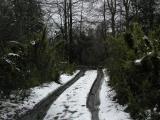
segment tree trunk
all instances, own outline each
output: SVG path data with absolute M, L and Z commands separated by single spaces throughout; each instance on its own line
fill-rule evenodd
M 69 13 L 70 17 L 69 15 L 70 20 L 69 25 L 70 26 L 69 29 L 69 62 L 72 63 L 73 63 L 73 53 L 72 55 L 73 51 L 73 42 L 72 29 L 72 0 L 69 0 L 69 9 L 70 15 Z
M 103 29 L 104 27 L 103 33 L 104 31 L 103 35 L 104 41 L 106 37 L 106 31 L 107 33 L 106 26 L 106 1 L 104 0 L 104 8 L 102 9 L 104 9 L 103 13 L 103 17 L 104 21 L 103 19 L 104 25 L 104 26 Z
M 68 35 L 67 32 L 68 34 L 67 29 L 68 29 L 67 26 L 67 2 L 68 1 L 64 0 L 64 38 L 67 42 L 68 40 Z
M 129 8 L 127 6 L 126 11 L 126 17 L 125 15 L 126 21 L 126 30 L 130 29 L 129 28 Z
M 112 35 L 115 36 L 115 14 L 112 14 L 112 16 L 111 21 L 112 21 L 111 25 L 112 31 Z
M 81 13 L 81 14 L 80 27 L 80 39 L 82 35 L 82 29 L 83 17 L 83 0 L 82 0 Z
M 126 24 L 125 22 L 126 30 L 126 32 L 129 28 L 129 13 L 130 5 L 130 1 L 128 0 L 123 0 L 123 2 L 125 10 L 125 18 L 126 22 L 125 20 Z

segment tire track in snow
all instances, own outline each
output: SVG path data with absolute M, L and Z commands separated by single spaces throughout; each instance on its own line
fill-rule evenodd
M 26 113 L 26 114 L 19 117 L 19 116 L 15 119 L 17 120 L 43 120 L 43 118 L 46 114 L 46 113 L 51 105 L 52 105 L 53 101 L 54 101 L 68 88 L 77 81 L 84 75 L 85 71 L 86 70 L 81 70 L 76 76 L 64 85 L 60 87 L 52 93 L 47 96 L 49 97 L 47 97 L 40 102 L 31 110 Z
M 91 119 L 91 115 L 89 111 L 86 107 L 86 102 L 88 94 L 89 93 L 92 86 L 97 76 L 97 71 L 95 70 L 88 70 L 90 71 L 86 71 L 85 75 L 82 77 L 68 89 L 62 94 L 61 94 L 57 100 L 53 103 L 44 119 L 45 120 L 89 120 Z
M 101 88 L 103 80 L 103 75 L 104 77 L 103 71 L 99 69 L 98 72 L 97 78 L 96 79 L 92 87 L 88 96 L 87 103 L 87 107 L 90 111 L 92 115 L 92 118 L 90 119 L 95 120 L 99 120 L 99 110 L 100 100 L 99 95 Z

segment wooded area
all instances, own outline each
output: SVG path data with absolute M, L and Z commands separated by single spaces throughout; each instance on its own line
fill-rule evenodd
M 115 100 L 122 105 L 127 105 L 126 111 L 130 113 L 131 117 L 136 120 L 160 120 L 160 113 L 160 48 L 160 0 L 1 0 L 0 3 L 0 99 L 9 98 L 11 93 L 18 90 L 18 94 L 26 96 L 26 89 L 39 85 L 46 82 L 53 81 L 59 83 L 59 76 L 63 73 L 72 73 L 77 67 L 82 66 L 102 67 L 108 70 L 110 78 L 110 85 L 116 92 Z

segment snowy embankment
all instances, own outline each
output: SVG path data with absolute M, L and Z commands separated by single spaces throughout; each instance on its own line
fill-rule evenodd
M 101 102 L 99 109 L 99 119 L 102 120 L 131 120 L 130 115 L 128 113 L 124 112 L 125 107 L 124 107 L 120 105 L 114 101 L 113 102 L 113 98 L 115 94 L 115 93 L 110 87 L 108 84 L 109 78 L 109 76 L 104 75 L 104 81 L 102 85 L 102 87 L 100 93 L 100 104 Z
M 30 89 L 31 92 L 28 98 L 27 98 L 22 102 L 23 101 L 15 103 L 15 101 L 14 100 L 10 100 L 10 99 L 3 101 L 4 100 L 0 100 L 0 120 L 4 120 L 9 119 L 7 120 L 11 119 L 12 120 L 16 113 L 17 115 L 17 112 L 20 116 L 20 114 L 24 114 L 27 111 L 31 109 L 38 103 L 43 99 L 49 95 L 51 93 L 63 85 L 61 85 L 54 82 L 50 82 L 52 83 L 46 83 L 40 86 L 36 87 Z M 70 80 L 80 71 L 78 70 L 72 75 L 62 74 L 60 77 L 60 82 L 63 84 L 67 83 Z
M 45 116 L 44 120 L 63 120 L 61 119 L 70 120 L 90 120 L 91 118 L 91 114 L 87 108 L 86 107 L 86 103 L 87 97 L 94 82 L 97 76 L 97 72 L 96 70 L 93 70 L 85 72 L 85 75 L 82 77 L 75 83 L 69 88 L 61 94 L 57 100 L 53 103 L 48 111 L 46 116 Z

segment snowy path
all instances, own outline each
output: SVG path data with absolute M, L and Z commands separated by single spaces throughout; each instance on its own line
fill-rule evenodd
M 115 94 L 115 92 L 113 91 L 111 91 L 111 89 L 108 85 L 108 83 L 109 77 L 105 75 L 100 94 L 100 104 L 101 102 L 99 109 L 100 109 L 99 112 L 99 119 L 102 120 L 131 120 L 129 114 L 125 112 L 124 111 L 125 107 L 122 106 L 117 103 L 116 104 L 113 100 L 112 102 L 112 99 Z
M 91 119 L 91 115 L 89 111 L 86 107 L 86 100 L 91 88 L 93 83 L 95 80 L 97 76 L 97 71 L 95 70 L 90 70 L 92 71 L 87 71 L 83 77 L 82 77 L 75 83 L 69 88 L 61 94 L 57 100 L 53 103 L 44 119 L 45 120 L 89 120 Z
M 31 92 L 28 98 L 27 98 L 23 101 L 15 102 L 17 101 L 11 100 L 0 100 L 0 108 L 1 106 L 0 113 L 0 120 L 13 120 L 16 114 L 20 115 L 25 113 L 30 110 L 43 99 L 49 95 L 51 93 L 63 85 L 58 84 L 54 82 L 49 82 L 51 83 L 44 83 L 43 85 L 36 87 L 30 89 Z M 66 83 L 76 76 L 79 71 L 78 69 L 73 75 L 62 74 L 60 77 L 60 80 L 62 84 L 64 84 Z
M 84 76 L 80 75 L 79 77 L 76 75 L 79 71 L 76 71 L 74 75 L 70 76 L 69 76 L 65 74 L 61 75 L 61 83 L 65 84 L 66 83 L 69 85 L 65 87 L 62 86 L 63 89 L 58 92 L 60 92 L 57 96 L 54 92 L 54 96 L 56 96 L 56 100 L 51 100 L 55 97 L 50 96 L 52 97 L 45 99 L 44 103 L 46 102 L 48 106 L 46 108 L 46 104 L 39 106 L 43 109 L 42 110 L 38 108 L 33 112 L 33 115 L 38 114 L 36 115 L 41 114 L 42 111 L 45 113 L 41 118 L 44 120 L 132 120 L 129 114 L 125 112 L 124 111 L 125 107 L 121 106 L 117 103 L 113 101 L 112 100 L 112 99 L 115 94 L 115 92 L 111 90 L 110 86 L 108 86 L 109 77 L 108 76 L 104 74 L 104 79 L 101 80 L 99 79 L 103 77 L 98 77 L 99 75 L 99 71 L 97 77 L 97 71 L 95 70 L 88 70 L 90 71 L 86 71 Z M 10 113 L 14 114 L 18 107 L 19 113 L 20 114 L 24 112 L 23 108 L 27 108 L 26 110 L 30 109 L 39 101 L 44 98 L 50 93 L 54 91 L 61 86 L 53 82 L 53 83 L 49 84 L 45 84 L 42 86 L 33 88 L 32 93 L 28 100 L 26 102 L 25 100 L 23 104 L 16 104 L 15 107 L 10 107 L 6 106 L 7 110 L 3 110 L 0 110 L 0 119 L 5 120 L 9 117 L 6 116 L 10 114 Z M 35 118 L 31 118 L 30 114 L 28 119 L 28 115 L 24 120 L 36 120 Z M 91 103 L 90 110 L 87 108 L 88 102 Z M 76 80 L 69 80 L 74 77 L 75 79 Z M 96 86 L 95 83 L 99 83 Z M 92 98 L 92 95 L 96 97 Z M 76 79 L 75 75 L 78 77 Z M 47 102 L 47 101 L 51 101 L 52 102 Z M 7 111 L 9 112 L 6 114 Z M 92 99 L 87 99 L 90 98 Z M 0 103 L 2 102 L 1 100 Z M 11 117 L 10 120 L 12 119 Z

